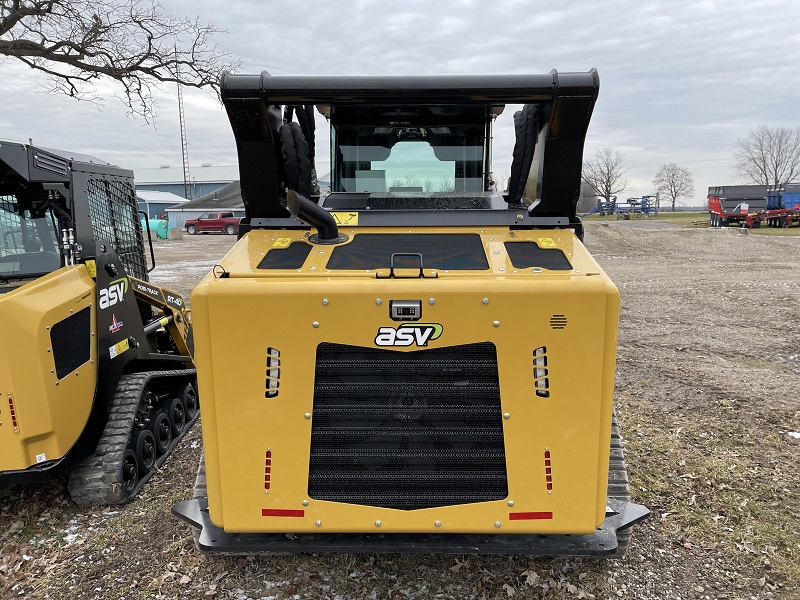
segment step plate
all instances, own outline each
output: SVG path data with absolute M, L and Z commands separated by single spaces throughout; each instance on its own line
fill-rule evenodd
M 607 516 L 603 524 L 592 535 L 523 535 L 465 534 L 229 534 L 211 523 L 205 497 L 179 503 L 173 506 L 172 513 L 201 531 L 196 545 L 204 553 L 226 555 L 264 555 L 284 553 L 313 553 L 326 552 L 349 553 L 400 553 L 529 555 L 534 556 L 600 556 L 614 554 L 617 548 L 616 532 L 634 525 L 646 519 L 650 513 L 646 507 L 638 504 L 609 500 Z

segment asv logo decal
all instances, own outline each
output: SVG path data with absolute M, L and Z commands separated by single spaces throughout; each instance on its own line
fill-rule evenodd
M 107 289 L 101 289 L 99 293 L 99 305 L 100 309 L 104 309 L 116 304 L 122 300 L 125 292 L 127 292 L 128 284 L 127 278 L 121 278 L 112 281 Z
M 410 346 L 415 343 L 418 346 L 427 346 L 428 342 L 439 338 L 443 331 L 443 325 L 436 323 L 420 323 L 416 324 L 403 324 L 396 328 L 390 327 L 380 327 L 374 341 L 377 346 Z

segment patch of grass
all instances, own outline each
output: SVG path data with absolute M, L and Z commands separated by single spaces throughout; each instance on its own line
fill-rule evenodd
M 623 412 L 627 416 L 624 433 L 629 441 L 627 452 L 635 497 L 651 509 L 652 515 L 676 545 L 693 552 L 720 557 L 736 572 L 736 581 L 747 587 L 758 585 L 787 590 L 800 589 L 800 565 L 796 559 L 800 549 L 800 509 L 797 502 L 800 478 L 794 444 L 787 436 L 776 433 L 775 425 L 758 412 L 740 408 L 737 416 L 732 415 L 728 405 L 720 403 L 699 413 L 667 414 L 657 421 L 639 416 L 633 410 Z M 796 417 L 787 419 L 793 427 L 798 425 Z
M 750 233 L 754 235 L 781 236 L 797 237 L 800 236 L 800 227 L 782 228 L 773 228 L 762 225 L 761 227 L 750 229 Z

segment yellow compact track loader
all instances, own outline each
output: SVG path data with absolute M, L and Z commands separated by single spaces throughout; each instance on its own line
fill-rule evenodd
M 0 487 L 32 483 L 68 473 L 71 498 L 80 505 L 120 504 L 132 498 L 166 457 L 199 414 L 191 350 L 193 345 L 188 309 L 179 294 L 149 283 L 143 232 L 139 219 L 132 173 L 92 157 L 0 141 L 0 440 Z
M 204 461 L 199 469 L 195 499 L 175 506 L 172 511 L 199 529 L 197 546 L 209 553 L 344 552 L 429 552 L 570 555 L 623 553 L 631 526 L 647 517 L 648 509 L 630 502 L 627 475 L 612 409 L 620 293 L 582 244 L 583 227 L 576 215 L 584 140 L 599 88 L 597 73 L 552 73 L 544 75 L 428 77 L 320 77 L 222 76 L 222 97 L 236 137 L 246 214 L 238 242 L 192 293 L 199 389 L 204 401 Z M 491 162 L 492 124 L 508 104 L 523 105 L 514 115 L 516 136 L 508 192 L 494 192 Z M 314 184 L 314 106 L 331 124 L 331 193 L 318 195 Z

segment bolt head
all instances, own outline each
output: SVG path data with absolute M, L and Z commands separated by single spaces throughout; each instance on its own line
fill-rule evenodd
M 429 300 L 429 304 L 432 305 L 434 305 L 436 301 L 435 300 L 434 298 L 430 298 Z
M 381 305 L 382 304 L 382 300 L 381 298 L 377 298 L 375 301 L 376 306 L 377 305 Z
M 322 301 L 323 306 L 324 305 L 328 305 L 329 304 L 329 300 L 326 298 L 325 297 Z
M 377 527 L 381 527 L 382 524 L 380 520 L 376 520 L 375 522 L 375 526 Z
M 499 522 L 495 522 L 494 526 L 496 527 L 494 528 L 499 528 L 501 527 L 501 523 L 498 521 Z
M 435 527 L 441 527 L 441 521 L 437 521 L 439 520 L 435 521 Z
M 487 298 L 483 298 L 482 301 L 483 304 L 485 305 L 489 303 L 489 299 Z
M 322 522 L 319 520 L 318 519 L 315 523 L 316 528 L 317 527 L 321 527 L 322 526 Z

